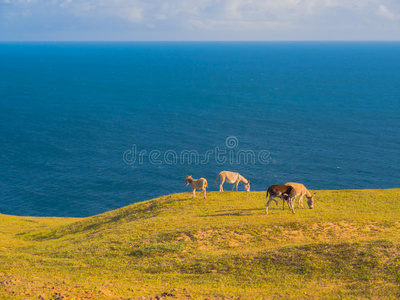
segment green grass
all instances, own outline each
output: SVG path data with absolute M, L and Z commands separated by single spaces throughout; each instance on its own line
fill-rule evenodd
M 282 211 L 282 204 L 270 206 L 269 215 L 265 214 L 265 192 L 211 192 L 205 201 L 200 194 L 193 200 L 190 193 L 169 195 L 129 206 L 89 218 L 41 218 L 0 215 L 0 299 L 142 299 L 164 294 L 163 299 L 236 299 L 379 299 L 392 299 L 400 297 L 400 189 L 384 190 L 361 190 L 317 191 L 315 209 L 296 209 L 295 216 L 287 209 Z

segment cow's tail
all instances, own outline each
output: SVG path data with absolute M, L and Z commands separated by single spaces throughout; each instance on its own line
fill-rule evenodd
M 268 188 L 266 195 L 266 198 L 268 198 L 269 190 Z
M 208 186 L 208 182 L 206 180 L 205 184 L 206 182 L 206 188 L 210 188 Z
M 215 183 L 216 181 L 216 185 L 218 188 L 218 180 L 220 176 L 220 173 L 217 177 Z

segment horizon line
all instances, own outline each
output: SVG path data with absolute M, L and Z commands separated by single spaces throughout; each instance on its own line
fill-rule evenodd
M 112 42 L 119 43 L 274 43 L 297 42 L 299 43 L 306 42 L 337 43 L 340 42 L 346 43 L 347 42 L 357 43 L 376 42 L 376 43 L 383 42 L 400 42 L 400 38 L 399 40 L 0 40 L 0 43 L 80 43 L 78 42 L 87 43 L 108 43 Z

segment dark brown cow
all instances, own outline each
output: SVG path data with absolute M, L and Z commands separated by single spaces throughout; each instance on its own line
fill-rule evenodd
M 266 212 L 268 215 L 268 209 L 269 205 L 272 200 L 276 202 L 277 206 L 278 205 L 278 201 L 274 198 L 278 197 L 287 202 L 294 215 L 294 200 L 296 196 L 296 192 L 294 188 L 292 186 L 280 185 L 271 185 L 268 189 L 266 195 L 267 199 L 269 195 L 269 199 L 266 205 Z

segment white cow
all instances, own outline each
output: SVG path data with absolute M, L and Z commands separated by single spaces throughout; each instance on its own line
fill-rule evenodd
M 226 171 L 221 171 L 217 177 L 216 182 L 217 187 L 218 185 L 218 179 L 222 180 L 219 186 L 219 191 L 223 193 L 223 185 L 225 181 L 228 183 L 233 184 L 232 191 L 236 188 L 236 191 L 238 191 L 238 185 L 240 181 L 244 186 L 245 189 L 248 193 L 250 190 L 250 181 L 245 178 L 238 173 L 234 172 Z

